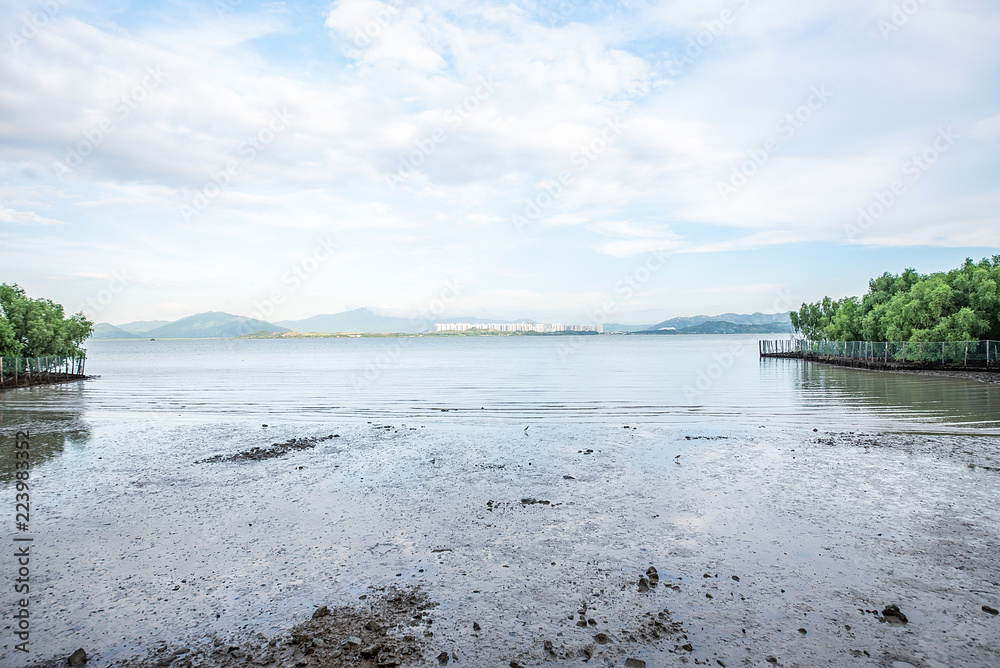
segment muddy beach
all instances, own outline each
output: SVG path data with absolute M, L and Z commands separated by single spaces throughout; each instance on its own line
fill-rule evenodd
M 1000 620 L 988 610 L 1000 608 L 1000 438 L 970 434 L 894 434 L 767 427 L 690 430 L 659 425 L 492 425 L 428 423 L 270 424 L 159 425 L 152 420 L 142 426 L 93 425 L 90 448 L 70 450 L 48 468 L 47 477 L 80 481 L 54 492 L 39 513 L 53 529 L 38 535 L 46 550 L 45 613 L 35 623 L 51 649 L 34 663 L 60 666 L 80 646 L 92 665 L 224 666 L 559 665 L 648 666 L 684 665 L 949 667 L 998 665 Z M 127 446 L 138 440 L 146 445 L 141 453 Z M 16 658 L 4 647 L 4 666 Z

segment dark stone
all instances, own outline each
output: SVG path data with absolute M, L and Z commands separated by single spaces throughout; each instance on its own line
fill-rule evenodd
M 986 612 L 992 615 L 996 615 L 1000 614 L 1000 613 L 997 609 L 987 605 L 983 605 L 981 609 L 985 612 Z
M 739 583 L 740 579 L 737 575 L 733 575 L 732 577 L 731 575 L 732 580 L 733 580 Z
M 777 664 L 778 662 L 777 658 L 773 656 L 767 656 L 766 661 L 773 664 Z
M 680 648 L 688 652 L 693 652 L 693 646 L 691 643 L 687 643 L 683 645 Z
M 446 665 L 449 661 L 450 657 L 447 651 L 442 651 L 437 657 L 438 662 L 442 665 Z
M 608 644 L 613 642 L 610 636 L 602 632 L 597 634 L 593 636 L 594 641 L 599 644 L 602 645 Z
M 478 622 L 474 622 L 473 627 L 473 629 L 477 631 L 481 630 L 481 626 Z
M 313 619 L 317 619 L 329 615 L 330 611 L 328 607 L 324 605 L 317 608 L 314 612 L 312 616 Z
M 631 657 L 626 659 L 625 668 L 646 668 L 646 662 L 643 660 L 632 658 Z
M 84 664 L 88 659 L 87 655 L 84 649 L 80 648 L 71 654 L 68 658 L 68 662 L 70 666 L 80 666 Z
M 801 628 L 797 629 L 798 633 L 802 634 L 806 634 L 807 632 L 808 631 L 804 628 Z
M 649 591 L 649 579 L 645 576 L 641 576 L 638 583 L 638 590 L 641 592 L 645 592 Z
M 900 610 L 897 604 L 892 604 L 885 607 L 882 611 L 883 618 L 893 618 L 900 623 L 905 624 L 909 621 L 907 618 Z

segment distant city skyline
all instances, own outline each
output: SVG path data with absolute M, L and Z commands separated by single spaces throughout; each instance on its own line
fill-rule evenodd
M 925 274 L 1000 252 L 1000 15 L 1000 5 L 983 0 L 901 3 L 896 0 L 822 0 L 794 5 L 732 0 L 609 3 L 393 2 L 366 0 L 277 4 L 251 0 L 165 5 L 148 0 L 77 4 L 0 0 L 3 123 L 0 127 L 0 278 L 103 323 L 167 319 L 216 310 L 279 322 L 364 307 L 434 321 L 459 317 L 641 324 L 687 314 L 795 310 L 802 301 L 863 294 L 871 277 L 912 267 Z

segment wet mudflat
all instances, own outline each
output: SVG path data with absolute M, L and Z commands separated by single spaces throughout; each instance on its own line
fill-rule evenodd
M 541 665 L 721 665 L 952 667 L 997 665 L 1000 654 L 1000 619 L 982 608 L 1000 608 L 1000 438 L 967 433 L 887 434 L 830 429 L 642 424 L 466 424 L 444 421 L 269 422 L 171 423 L 93 419 L 86 444 L 72 444 L 37 471 L 36 550 L 40 582 L 33 636 L 37 664 L 85 648 L 93 665 L 392 665 L 536 666 Z M 293 442 L 312 445 L 261 458 L 231 456 Z M 23 664 L 5 638 L 2 665 Z M 413 594 L 417 610 L 398 603 Z M 312 619 L 322 605 L 331 615 Z

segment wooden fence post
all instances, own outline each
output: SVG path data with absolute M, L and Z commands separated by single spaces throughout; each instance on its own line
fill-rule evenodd
M 968 359 L 969 346 L 969 342 L 967 340 L 966 344 L 965 351 L 964 367 L 967 367 Z

